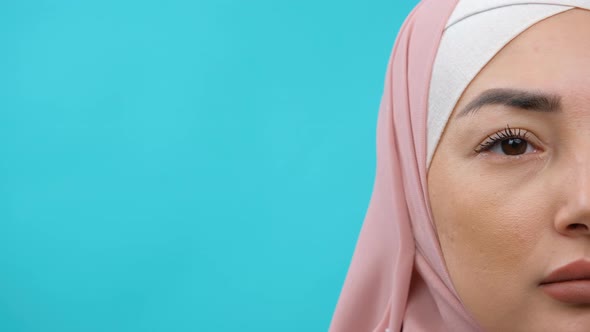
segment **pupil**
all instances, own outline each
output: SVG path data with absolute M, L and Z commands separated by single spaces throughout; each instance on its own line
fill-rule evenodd
M 502 140 L 501 147 L 503 152 L 507 155 L 518 155 L 523 154 L 526 150 L 527 146 L 527 142 L 521 139 L 517 138 L 510 138 L 512 139 L 507 139 L 503 141 Z

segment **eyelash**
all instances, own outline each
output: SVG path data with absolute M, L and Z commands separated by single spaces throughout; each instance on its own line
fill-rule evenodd
M 511 129 L 508 124 L 506 128 L 491 135 L 487 137 L 487 139 L 476 148 L 473 150 L 477 153 L 485 152 L 489 150 L 497 143 L 507 139 L 511 139 L 516 138 L 526 140 L 526 138 L 529 133 L 527 130 L 521 129 Z

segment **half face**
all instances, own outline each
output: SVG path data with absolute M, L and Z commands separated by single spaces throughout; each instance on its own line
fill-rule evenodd
M 430 165 L 428 180 L 431 207 L 445 261 L 456 290 L 466 307 L 486 331 L 589 331 L 590 324 L 590 11 L 575 9 L 551 17 L 536 24 L 517 37 L 492 59 L 465 90 L 450 119 Z M 577 263 L 560 272 L 552 273 L 571 263 Z

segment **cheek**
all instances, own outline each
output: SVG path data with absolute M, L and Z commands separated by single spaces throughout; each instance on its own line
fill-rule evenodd
M 470 176 L 468 171 L 450 173 L 440 176 L 444 181 L 437 180 L 432 183 L 431 200 L 432 211 L 444 256 L 451 276 L 481 274 L 484 278 L 503 279 L 517 277 L 514 272 L 524 265 L 541 236 L 547 214 L 543 209 L 544 203 L 530 196 L 539 190 L 511 184 L 511 179 L 487 178 Z

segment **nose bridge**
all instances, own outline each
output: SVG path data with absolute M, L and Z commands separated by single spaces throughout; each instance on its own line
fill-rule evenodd
M 570 163 L 570 167 L 566 170 L 567 174 L 567 198 L 570 204 L 574 203 L 576 205 L 590 209 L 590 149 L 586 149 L 577 152 L 575 157 Z

